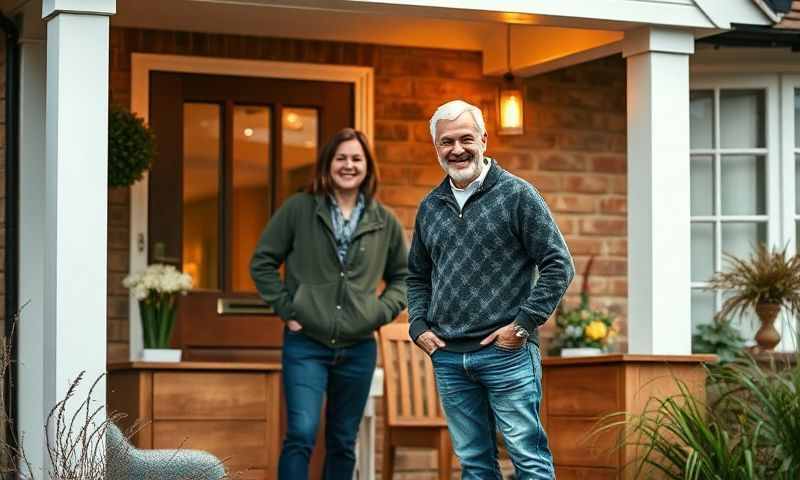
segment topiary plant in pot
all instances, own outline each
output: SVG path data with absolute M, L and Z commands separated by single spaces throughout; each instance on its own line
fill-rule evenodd
M 750 259 L 742 259 L 726 254 L 726 259 L 729 265 L 727 271 L 718 272 L 713 275 L 707 288 L 711 289 L 732 290 L 732 295 L 726 299 L 715 318 L 719 321 L 734 316 L 742 316 L 749 310 L 754 310 L 759 318 L 761 326 L 756 334 L 755 339 L 760 349 L 769 351 L 774 349 L 780 341 L 780 335 L 773 325 L 782 308 L 786 308 L 789 314 L 794 315 L 800 313 L 800 259 L 797 255 L 787 258 L 787 250 L 770 249 L 759 243 Z
M 108 135 L 108 187 L 126 187 L 131 185 L 142 178 L 143 174 L 150 166 L 156 152 L 155 137 L 151 129 L 144 123 L 143 119 L 118 105 L 112 105 L 109 110 Z

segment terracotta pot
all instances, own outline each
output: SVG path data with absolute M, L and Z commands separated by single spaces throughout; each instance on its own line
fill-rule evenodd
M 781 309 L 781 304 L 773 304 L 763 303 L 756 305 L 755 311 L 761 322 L 761 326 L 755 335 L 755 339 L 760 349 L 767 351 L 773 350 L 777 346 L 780 341 L 780 335 L 774 326 L 774 322 Z

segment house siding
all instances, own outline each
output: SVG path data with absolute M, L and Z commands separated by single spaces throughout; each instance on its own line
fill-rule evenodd
M 482 60 L 480 52 L 411 48 L 333 42 L 119 28 L 110 29 L 110 79 L 111 101 L 130 106 L 131 54 L 136 52 L 368 66 L 375 68 L 375 149 L 382 175 L 380 198 L 396 212 L 410 237 L 418 202 L 443 176 L 432 148 L 427 121 L 438 104 L 459 97 L 480 106 L 485 112 L 489 137 L 488 153 L 509 170 L 536 185 L 550 205 L 574 255 L 578 275 L 567 295 L 567 302 L 577 304 L 584 266 L 590 256 L 597 256 L 590 285 L 594 304 L 624 316 L 627 295 L 625 62 L 616 56 L 525 79 L 526 116 L 524 136 L 502 137 L 495 135 L 496 93 L 501 80 L 482 76 Z M 130 189 L 116 189 L 109 192 L 108 269 L 108 360 L 121 361 L 128 359 L 128 296 L 121 283 L 129 264 Z M 409 450 L 400 454 L 397 469 L 407 479 L 434 478 L 435 457 L 430 452 Z M 552 321 L 541 332 L 545 344 L 552 334 Z M 625 329 L 622 321 L 622 350 Z

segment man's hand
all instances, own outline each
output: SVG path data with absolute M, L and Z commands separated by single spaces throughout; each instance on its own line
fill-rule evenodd
M 303 329 L 302 325 L 298 322 L 295 320 L 288 320 L 286 323 L 288 329 L 292 332 L 298 332 Z
M 480 344 L 484 346 L 495 342 L 499 347 L 507 349 L 518 349 L 523 347 L 527 340 L 525 337 L 518 337 L 516 334 L 515 325 L 512 321 L 512 323 L 498 329 L 482 340 Z
M 430 356 L 439 348 L 445 347 L 446 343 L 442 340 L 429 329 L 418 336 L 416 342 L 418 346 L 422 349 Z

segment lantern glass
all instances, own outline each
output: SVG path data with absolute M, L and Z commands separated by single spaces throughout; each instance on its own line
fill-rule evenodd
M 512 88 L 510 89 L 504 89 L 500 91 L 499 106 L 499 126 L 498 133 L 502 135 L 519 135 L 523 133 L 524 116 L 523 115 L 523 99 L 521 89 Z

